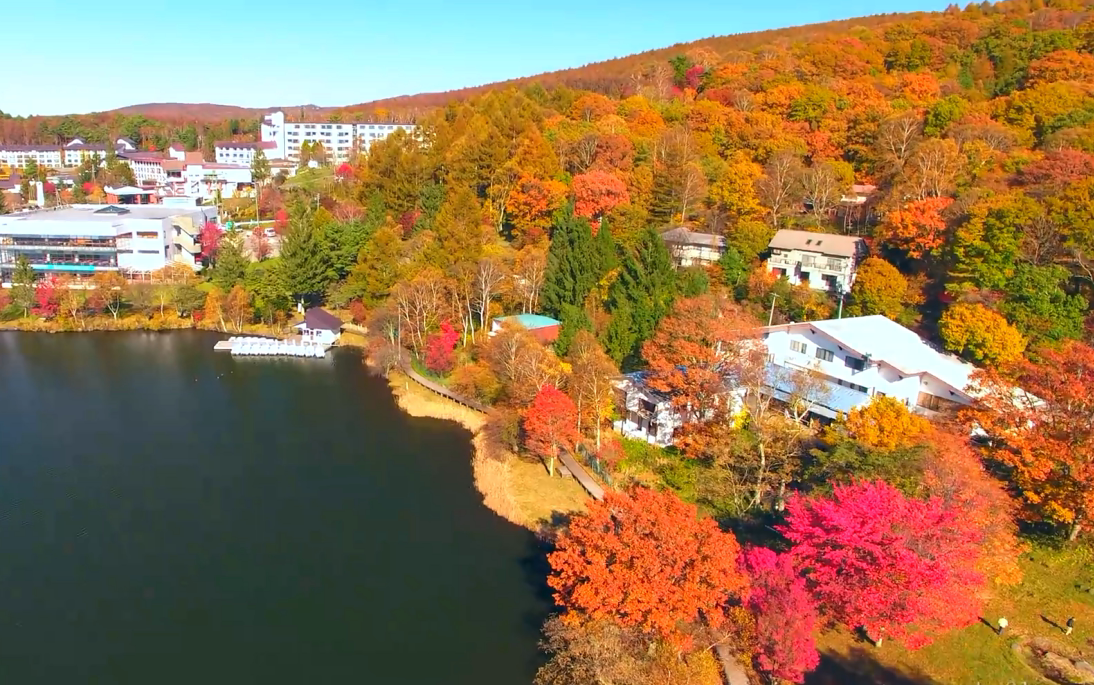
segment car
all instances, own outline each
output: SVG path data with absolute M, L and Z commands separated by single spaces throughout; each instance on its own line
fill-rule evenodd
M 264 235 L 269 238 L 276 237 L 277 234 L 275 229 L 273 227 L 264 229 Z

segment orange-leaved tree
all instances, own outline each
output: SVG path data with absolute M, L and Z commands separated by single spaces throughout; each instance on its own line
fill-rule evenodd
M 878 235 L 886 244 L 904 251 L 913 259 L 922 259 L 936 252 L 945 242 L 946 222 L 941 213 L 954 201 L 950 198 L 942 197 L 929 197 L 907 203 L 902 207 L 887 213 L 884 221 L 879 228 Z
M 939 321 L 938 331 L 947 349 L 962 354 L 975 361 L 994 366 L 1013 363 L 1020 359 L 1027 345 L 1027 339 L 999 313 L 979 303 L 957 303 L 948 308 Z
M 628 492 L 608 491 L 603 501 L 591 503 L 584 514 L 576 516 L 558 539 L 557 549 L 548 556 L 552 570 L 547 582 L 555 592 L 555 600 L 574 619 L 608 619 L 667 641 L 686 652 L 692 645 L 688 627 L 701 622 L 714 629 L 723 626 L 730 603 L 747 593 L 748 579 L 736 562 L 741 549 L 732 534 L 721 531 L 713 519 L 700 516 L 696 507 L 679 499 L 675 494 L 638 487 Z
M 574 211 L 576 215 L 588 218 L 597 226 L 601 217 L 618 205 L 629 201 L 629 193 L 626 185 L 617 175 L 603 170 L 595 169 L 586 173 L 575 176 L 572 183 L 575 200 Z
M 671 313 L 661 321 L 653 337 L 643 345 L 643 356 L 650 368 L 649 384 L 653 389 L 671 394 L 674 408 L 681 413 L 685 425 L 702 422 L 719 406 L 724 406 L 725 393 L 737 382 L 754 355 L 750 353 L 755 347 L 749 344 L 751 333 L 759 324 L 750 314 L 723 294 L 710 294 L 677 300 Z
M 1019 539 L 1015 518 L 1017 506 L 1001 482 L 986 471 L 979 455 L 973 448 L 967 431 L 955 426 L 940 425 L 931 429 L 923 438 L 927 448 L 923 464 L 922 485 L 926 496 L 939 498 L 948 506 L 956 507 L 977 532 L 979 553 L 975 568 L 987 579 L 998 585 L 1014 585 L 1022 580 L 1022 569 L 1018 562 L 1021 555 L 1028 550 L 1028 545 Z
M 1024 360 L 1003 372 L 992 370 L 978 372 L 973 379 L 973 392 L 980 398 L 966 417 L 993 438 L 988 449 L 990 455 L 1011 470 L 1011 478 L 1024 498 L 1028 517 L 1068 527 L 1070 540 L 1075 540 L 1094 512 L 1094 349 L 1080 342 L 1070 341 L 1058 349 L 1043 349 L 1038 362 Z
M 536 395 L 532 403 L 522 413 L 526 449 L 541 457 L 547 462 L 551 475 L 554 475 L 554 464 L 561 450 L 572 450 L 580 438 L 577 425 L 577 409 L 570 397 L 552 385 L 545 385 Z

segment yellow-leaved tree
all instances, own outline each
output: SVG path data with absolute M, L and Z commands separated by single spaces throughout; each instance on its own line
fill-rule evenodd
M 920 443 L 923 437 L 930 429 L 930 423 L 922 417 L 912 414 L 904 404 L 893 397 L 877 396 L 868 404 L 854 409 L 840 422 L 843 429 L 856 441 L 865 447 L 889 452 L 910 447 Z
M 1027 347 L 1027 339 L 999 313 L 979 303 L 957 303 L 947 309 L 939 321 L 939 333 L 947 349 L 963 355 L 974 361 L 993 366 L 1005 365 L 1018 361 Z

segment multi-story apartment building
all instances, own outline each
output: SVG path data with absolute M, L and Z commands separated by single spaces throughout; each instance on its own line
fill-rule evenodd
M 56 145 L 22 145 L 0 146 L 0 163 L 18 169 L 24 168 L 29 161 L 33 161 L 41 167 L 55 169 L 78 166 L 83 160 L 97 154 L 103 159 L 108 149 L 105 145 L 87 144 L 83 139 L 75 138 L 64 146 Z M 136 150 L 136 145 L 128 138 L 120 138 L 115 141 L 114 151 L 119 153 Z
M 759 330 L 757 342 L 763 345 L 766 359 L 763 395 L 783 401 L 792 399 L 807 404 L 810 414 L 831 420 L 884 395 L 895 398 L 914 412 L 930 418 L 973 402 L 969 384 L 975 367 L 929 343 L 914 332 L 880 315 L 768 326 Z M 625 435 L 662 445 L 670 445 L 681 422 L 669 395 L 650 389 L 641 373 L 628 375 L 617 384 L 623 417 L 615 426 Z M 726 393 L 740 398 L 742 394 L 727 381 Z
M 272 141 L 249 142 L 227 141 L 217 141 L 214 146 L 215 156 L 215 162 L 219 164 L 231 164 L 251 167 L 258 150 L 262 150 L 268 159 L 271 158 L 271 153 L 276 153 L 277 144 Z
M 321 143 L 331 162 L 347 161 L 356 151 L 367 151 L 373 142 L 385 138 L 399 128 L 413 134 L 417 126 L 409 123 L 354 123 L 332 122 L 287 122 L 283 111 L 276 111 L 264 117 L 261 126 L 261 138 L 263 143 L 272 143 L 273 147 L 265 149 L 267 157 L 299 162 L 301 145 L 306 142 Z
M 778 231 L 769 243 L 770 255 L 767 264 L 768 271 L 780 277 L 785 276 L 794 286 L 806 282 L 812 289 L 829 291 L 836 293 L 849 292 L 854 281 L 858 262 L 868 253 L 865 241 L 859 237 L 783 229 Z
M 217 210 L 213 207 L 186 207 L 155 205 L 74 205 L 0 216 L 0 281 L 10 282 L 18 257 L 25 257 L 37 273 L 88 277 L 99 271 L 119 271 L 126 275 L 157 270 L 172 261 L 196 267 L 200 253 L 200 232 L 206 221 L 217 219 Z

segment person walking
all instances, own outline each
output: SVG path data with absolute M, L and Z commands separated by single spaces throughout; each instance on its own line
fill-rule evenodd
M 1072 634 L 1074 626 L 1074 617 L 1069 617 L 1066 622 L 1065 627 L 1065 635 L 1068 636 Z
M 997 635 L 1001 636 L 1006 628 L 1008 627 L 1009 623 L 1005 616 L 998 619 L 997 625 L 998 623 Z

